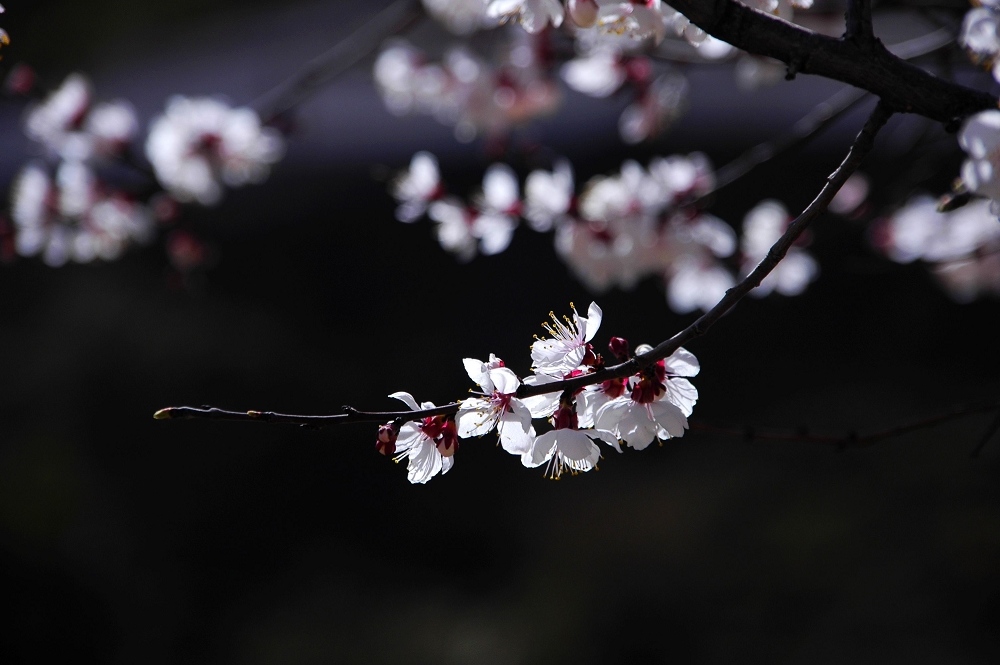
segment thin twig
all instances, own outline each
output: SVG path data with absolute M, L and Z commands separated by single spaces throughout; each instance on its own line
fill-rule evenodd
M 729 290 L 719 302 L 691 325 L 645 354 L 638 355 L 625 362 L 593 373 L 549 383 L 530 386 L 522 384 L 516 395 L 520 398 L 556 392 L 571 391 L 608 380 L 627 377 L 670 355 L 685 343 L 704 334 L 717 321 L 763 280 L 775 267 L 802 232 L 824 211 L 836 193 L 873 147 L 875 136 L 893 113 L 881 102 L 875 108 L 855 140 L 843 162 L 827 179 L 826 183 L 813 201 L 789 226 L 783 235 L 773 245 L 764 259 L 740 282 Z M 156 419 L 201 418 L 291 423 L 302 425 L 323 425 L 347 422 L 383 422 L 399 419 L 413 420 L 429 416 L 456 413 L 460 404 L 456 402 L 426 410 L 414 411 L 362 412 L 346 406 L 344 414 L 325 416 L 299 416 L 258 411 L 231 411 L 209 407 L 170 407 L 159 410 L 153 415 Z
M 812 109 L 792 126 L 790 130 L 774 139 L 758 144 L 717 170 L 716 183 L 711 190 L 691 201 L 691 204 L 697 206 L 720 190 L 746 175 L 754 169 L 779 155 L 806 143 L 818 133 L 841 118 L 867 95 L 864 91 L 852 88 L 845 88 Z
M 372 52 L 387 38 L 404 30 L 423 16 L 419 2 L 415 0 L 396 0 L 362 24 L 345 38 L 314 59 L 293 76 L 259 98 L 254 105 L 265 120 L 273 118 L 291 109 L 332 79 L 352 67 Z
M 819 435 L 802 432 L 791 433 L 761 432 L 754 428 L 733 428 L 719 427 L 694 421 L 690 423 L 690 428 L 695 431 L 739 437 L 752 441 L 798 442 L 835 446 L 841 448 L 869 447 L 888 439 L 897 437 L 964 417 L 997 411 L 997 417 L 987 432 L 986 441 L 1000 428 L 1000 401 L 979 406 L 958 408 L 951 411 L 918 420 L 904 425 L 896 426 L 861 436 L 856 432 L 850 432 L 843 436 Z M 971 454 L 975 458 L 985 441 Z

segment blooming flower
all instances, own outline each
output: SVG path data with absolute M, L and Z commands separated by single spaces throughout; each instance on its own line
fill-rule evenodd
M 458 445 L 454 421 L 448 419 L 444 416 L 424 417 L 420 422 L 411 421 L 406 423 L 400 428 L 394 444 L 396 454 L 395 461 L 407 460 L 408 481 L 412 483 L 425 483 L 435 475 L 447 473 L 454 464 L 454 455 Z M 405 392 L 397 392 L 388 396 L 402 401 L 413 411 L 434 408 L 433 402 L 423 402 L 419 406 L 411 395 Z M 384 444 L 389 444 L 389 436 Z
M 222 184 L 233 187 L 264 180 L 268 174 L 270 166 L 281 158 L 284 149 L 283 142 L 277 131 L 262 126 L 256 113 L 248 108 L 232 108 L 216 99 L 175 97 L 168 103 L 165 113 L 153 121 L 146 144 L 146 153 L 162 185 L 180 201 L 193 201 L 206 205 L 215 204 L 222 198 Z
M 584 360 L 591 341 L 599 328 L 603 317 L 602 310 L 595 302 L 591 302 L 588 308 L 588 317 L 580 317 L 571 303 L 573 314 L 571 319 L 567 317 L 560 321 L 551 311 L 552 325 L 546 322 L 542 325 L 551 338 L 538 339 L 531 345 L 532 369 L 537 373 L 546 374 L 561 378 L 578 368 Z
M 492 355 L 487 363 L 475 359 L 467 358 L 463 360 L 468 376 L 485 391 L 482 397 L 469 398 L 461 402 L 456 418 L 459 437 L 481 436 L 496 428 L 501 446 L 511 454 L 522 455 L 528 451 L 535 435 L 531 422 L 531 414 L 527 406 L 515 396 L 521 382 L 511 370 L 503 366 L 503 361 Z
M 607 431 L 591 429 L 580 430 L 573 403 L 568 403 L 561 406 L 552 419 L 553 429 L 535 438 L 526 454 L 522 456 L 522 462 L 526 467 L 533 468 L 547 463 L 545 475 L 550 478 L 557 479 L 565 472 L 576 473 L 589 471 L 595 467 L 601 455 L 599 447 L 595 443 L 595 439 L 604 441 L 620 451 L 615 435 Z
M 685 378 L 696 375 L 700 368 L 696 358 L 689 352 L 681 347 L 668 358 L 657 362 L 629 379 L 620 396 L 608 399 L 595 408 L 594 424 L 597 429 L 609 431 L 631 447 L 640 450 L 646 448 L 655 438 L 664 439 L 683 436 L 688 418 L 698 397 L 697 389 Z M 643 353 L 643 347 L 638 347 L 637 353 Z

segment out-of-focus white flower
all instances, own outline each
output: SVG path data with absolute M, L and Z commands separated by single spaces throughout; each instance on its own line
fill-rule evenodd
M 133 242 L 144 243 L 152 236 L 153 220 L 147 208 L 116 193 L 106 193 L 91 169 L 82 162 L 69 161 L 59 164 L 54 180 L 43 167 L 34 164 L 27 166 L 18 176 L 12 189 L 12 216 L 15 226 L 15 250 L 22 256 L 40 255 L 46 264 L 57 267 L 69 261 L 88 262 L 95 259 L 114 260 Z
M 135 137 L 138 130 L 138 121 L 132 106 L 124 101 L 105 102 L 93 105 L 93 92 L 89 82 L 82 74 L 72 74 L 43 101 L 29 109 L 25 116 L 25 130 L 28 137 L 42 144 L 55 155 L 70 161 L 83 161 L 116 155 L 124 151 Z
M 397 218 L 401 221 L 409 223 L 414 221 L 425 213 L 430 202 L 440 197 L 443 189 L 441 185 L 438 163 L 434 155 L 428 152 L 422 151 L 415 154 L 411 160 L 409 168 L 394 179 L 391 185 L 392 194 L 399 202 L 396 213 Z
M 735 283 L 733 275 L 716 261 L 707 257 L 693 257 L 685 255 L 678 259 L 673 266 L 673 271 L 667 279 L 667 302 L 672 311 L 682 314 L 697 310 L 707 311 L 716 304 Z
M 564 81 L 573 89 L 589 96 L 601 98 L 609 96 L 618 90 L 626 80 L 627 74 L 621 60 L 621 55 L 616 49 L 602 48 L 583 56 L 578 57 L 564 64 L 561 69 L 561 75 Z
M 482 27 L 486 18 L 486 7 L 489 0 L 422 0 L 424 6 L 430 15 L 443 24 L 452 32 L 462 35 L 467 35 Z
M 427 483 L 434 475 L 447 473 L 454 466 L 454 455 L 458 445 L 454 423 L 443 416 L 425 417 L 419 422 L 413 421 L 407 422 L 400 428 L 395 443 L 396 461 L 407 460 L 407 476 L 410 483 Z M 408 392 L 396 392 L 388 396 L 404 402 L 413 411 L 434 408 L 433 402 L 424 402 L 419 405 Z
M 552 172 L 537 170 L 529 174 L 525 182 L 524 215 L 532 229 L 541 232 L 549 231 L 558 223 L 563 221 L 569 210 L 573 200 L 574 186 L 572 170 L 569 162 L 565 160 L 558 160 Z
M 767 200 L 762 202 L 749 212 L 744 220 L 741 248 L 743 253 L 742 271 L 744 275 L 749 274 L 766 255 L 770 248 L 784 233 L 790 221 L 787 211 L 781 203 L 773 200 Z M 774 291 L 788 296 L 801 294 L 818 273 L 818 265 L 813 257 L 803 249 L 793 246 L 788 251 L 785 256 L 750 294 L 756 297 L 763 297 Z
M 1000 15 L 994 8 L 984 7 L 976 7 L 969 10 L 964 17 L 960 37 L 960 42 L 970 53 L 975 61 L 988 63 L 992 63 L 1000 52 Z
M 491 0 L 487 9 L 487 16 L 492 19 L 497 19 L 503 22 L 516 18 L 528 33 L 533 34 L 539 33 L 550 24 L 556 29 L 561 25 L 564 17 L 562 3 L 558 0 Z
M 535 435 L 531 422 L 531 413 L 525 404 L 515 396 L 521 382 L 512 371 L 503 366 L 503 362 L 491 354 L 489 362 L 485 363 L 475 359 L 467 358 L 463 361 L 468 375 L 484 392 L 483 397 L 469 398 L 461 402 L 456 418 L 459 436 L 463 438 L 483 435 L 496 428 L 501 446 L 509 453 L 521 456 L 528 452 Z
M 436 233 L 439 242 L 444 249 L 455 254 L 460 261 L 466 262 L 474 258 L 477 252 L 477 239 L 471 234 L 473 219 L 469 210 L 459 200 L 452 197 L 448 197 L 432 203 L 428 209 L 428 216 L 437 223 Z
M 963 181 L 969 190 L 987 197 L 995 202 L 1000 201 L 1000 110 L 987 110 L 974 115 L 967 119 L 962 127 L 958 137 L 961 146 L 969 156 L 962 166 L 961 175 Z
M 956 210 L 949 212 L 938 212 L 936 199 L 923 195 L 913 198 L 879 227 L 874 235 L 874 244 L 892 260 L 901 263 L 908 263 L 919 259 L 933 264 L 933 273 L 951 297 L 958 302 L 968 302 L 982 295 L 1000 295 L 1000 224 L 988 200 L 975 200 Z
M 180 201 L 194 201 L 204 205 L 213 205 L 221 199 L 224 185 L 232 187 L 261 182 L 267 177 L 271 165 L 282 157 L 284 150 L 283 140 L 277 131 L 262 126 L 256 113 L 248 108 L 233 108 L 216 99 L 175 97 L 168 103 L 165 113 L 153 121 L 146 145 L 146 154 L 163 186 Z
M 59 152 L 68 135 L 80 129 L 92 103 L 92 93 L 90 84 L 82 74 L 73 73 L 41 103 L 29 109 L 25 118 L 25 131 L 30 138 L 52 148 L 55 152 Z

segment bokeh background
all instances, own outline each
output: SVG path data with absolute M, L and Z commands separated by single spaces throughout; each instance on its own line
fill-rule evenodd
M 1 662 L 152 663 L 866 663 L 996 663 L 1000 657 L 1000 441 L 968 458 L 991 416 L 970 417 L 858 450 L 841 451 L 808 443 L 753 441 L 699 430 L 639 454 L 607 455 L 598 472 L 550 483 L 486 440 L 464 443 L 454 471 L 421 487 L 407 484 L 404 469 L 377 454 L 369 425 L 325 430 L 207 421 L 153 421 L 156 408 L 181 404 L 328 414 L 343 405 L 390 409 L 389 392 L 401 390 L 441 403 L 461 396 L 469 385 L 459 359 L 497 353 L 518 371 L 527 372 L 529 344 L 546 315 L 595 298 L 568 274 L 546 238 L 521 229 L 507 253 L 460 266 L 437 246 L 428 226 L 396 223 L 384 179 L 417 149 L 435 149 L 450 187 L 470 193 L 486 164 L 481 144 L 456 144 L 449 129 L 425 118 L 396 118 L 384 111 L 363 63 L 300 107 L 286 157 L 265 185 L 232 191 L 217 209 L 185 209 L 186 220 L 214 245 L 218 260 L 187 289 L 177 289 L 161 246 L 135 250 L 116 263 L 50 268 L 28 259 L 0 267 L 0 595 L 9 617 L 0 628 Z M 867 248 L 864 223 L 828 215 L 817 225 L 813 245 L 824 274 L 803 297 L 745 302 L 690 348 L 702 362 L 694 425 L 842 434 L 878 430 L 998 396 L 997 303 L 953 304 L 920 266 L 893 266 Z M 222 94 L 235 103 L 250 103 L 347 33 L 378 3 L 312 2 L 11 0 L 1 23 L 14 39 L 4 63 L 28 62 L 52 85 L 74 70 L 90 75 L 101 98 L 128 98 L 148 122 L 171 94 Z M 692 110 L 673 132 L 628 153 L 616 139 L 618 101 L 594 102 L 568 92 L 562 115 L 537 122 L 519 135 L 573 158 L 578 180 L 617 169 L 623 159 L 705 149 L 718 165 L 795 120 L 838 86 L 806 77 L 757 94 L 737 91 L 728 68 L 691 66 Z M 864 116 L 861 108 L 802 150 L 776 160 L 719 195 L 713 211 L 734 224 L 761 198 L 778 197 L 800 210 L 839 160 Z M 616 333 L 636 342 L 662 340 L 693 319 L 667 310 L 661 286 L 648 281 L 633 291 L 596 295 L 606 314 L 598 342 Z M 910 140 L 923 128 L 915 119 L 894 119 L 868 164 L 876 212 L 913 185 L 897 182 Z M 6 184 L 33 152 L 18 128 L 24 103 L 9 99 L 0 106 L 0 176 Z M 940 192 L 957 171 L 954 146 L 930 161 L 928 185 Z

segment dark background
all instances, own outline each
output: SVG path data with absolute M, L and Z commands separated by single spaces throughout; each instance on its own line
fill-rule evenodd
M 162 246 L 137 249 L 116 263 L 49 268 L 27 259 L 0 268 L 0 597 L 13 616 L 0 627 L 2 662 L 155 663 L 569 663 L 748 662 L 995 663 L 1000 657 L 1000 539 L 999 442 L 974 461 L 968 457 L 991 417 L 971 417 L 865 448 L 840 452 L 813 444 L 756 442 L 698 431 L 641 453 L 607 454 L 599 472 L 549 483 L 485 439 L 464 443 L 454 470 L 422 487 L 409 485 L 403 468 L 374 453 L 374 427 L 356 426 L 320 431 L 242 423 L 152 420 L 155 409 L 184 403 L 328 414 L 346 403 L 375 410 L 394 406 L 385 395 L 398 389 L 440 403 L 462 396 L 469 384 L 459 359 L 498 353 L 519 373 L 528 371 L 528 346 L 545 315 L 595 298 L 569 276 L 546 238 L 521 229 L 507 253 L 461 266 L 435 244 L 429 224 L 399 225 L 381 178 L 422 147 L 438 151 L 449 186 L 470 193 L 486 164 L 480 145 L 456 145 L 447 129 L 426 118 L 394 118 L 383 110 L 362 66 L 304 105 L 286 158 L 265 185 L 232 191 L 218 208 L 185 210 L 185 220 L 216 246 L 219 261 L 187 290 L 172 288 Z M 997 398 L 996 302 L 953 305 L 920 266 L 895 267 L 867 249 L 863 223 L 827 215 L 817 226 L 813 246 L 824 272 L 804 297 L 745 302 L 690 348 L 703 363 L 693 424 L 846 434 L 887 428 L 960 406 Z M 250 102 L 342 35 L 369 9 L 352 3 L 102 2 L 7 2 L 2 24 L 15 40 L 4 62 L 30 61 L 52 85 L 76 69 L 93 77 L 100 98 L 128 97 L 148 122 L 170 94 L 224 94 L 237 103 Z M 595 103 L 568 93 L 562 117 L 540 121 L 520 135 L 573 157 L 578 180 L 617 169 L 623 158 L 707 149 L 717 164 L 782 128 L 837 88 L 806 77 L 756 95 L 736 92 L 728 69 L 692 67 L 692 113 L 661 141 L 628 154 L 616 143 L 615 118 L 625 100 Z M 854 113 L 802 152 L 777 160 L 721 194 L 713 211 L 735 225 L 759 199 L 776 196 L 800 210 L 841 157 L 864 116 Z M 596 295 L 606 314 L 597 342 L 617 333 L 637 342 L 662 340 L 693 319 L 666 310 L 661 286 L 649 280 L 634 291 Z M 919 122 L 895 119 L 866 167 L 875 184 L 874 211 L 913 184 L 897 183 Z M 17 127 L 23 104 L 7 100 L 0 111 L 0 170 L 7 181 L 33 153 Z M 954 147 L 933 162 L 939 192 L 957 172 Z

